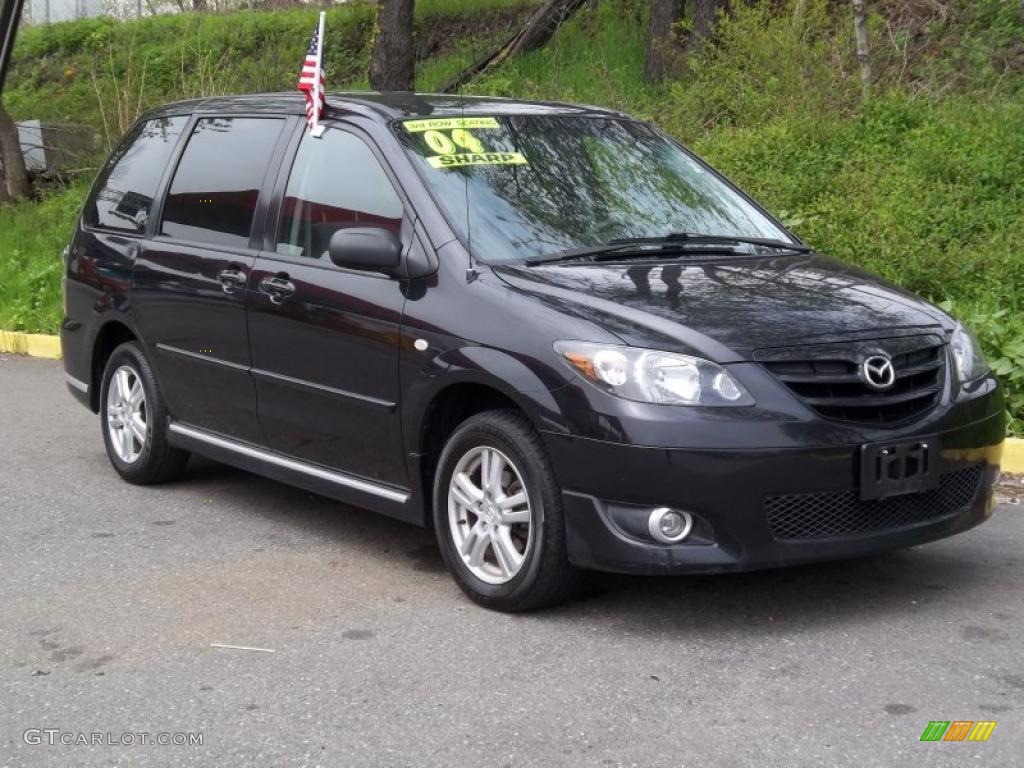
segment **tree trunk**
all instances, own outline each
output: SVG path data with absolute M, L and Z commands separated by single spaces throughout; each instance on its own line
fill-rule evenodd
M 413 41 L 413 0 L 378 0 L 375 31 L 370 63 L 369 80 L 372 87 L 379 91 L 412 91 L 415 84 L 415 65 Z
M 867 24 L 867 17 L 864 0 L 852 0 L 854 19 L 854 25 L 856 37 L 856 54 L 860 69 L 860 79 L 863 99 L 867 100 L 870 94 L 872 75 L 870 59 L 870 48 Z
M 525 27 L 517 36 L 508 52 L 510 57 L 521 53 L 538 49 L 544 46 L 551 38 L 560 26 L 570 18 L 587 0 L 548 0 L 528 21 Z
M 192 7 L 194 11 L 206 11 L 208 7 L 207 0 L 192 0 Z
M 17 127 L 1 103 L 0 106 L 0 157 L 3 167 L 3 175 L 0 179 L 0 184 L 4 189 L 9 199 L 18 199 L 27 195 L 29 191 L 28 177 L 20 144 Z
M 668 73 L 675 68 L 680 52 L 676 42 L 673 27 L 680 20 L 684 5 L 683 0 L 652 0 L 649 20 L 644 69 L 645 79 L 649 82 L 657 82 L 663 80 Z
M 0 5 L 0 94 L 2 94 L 5 80 L 14 45 L 15 37 L 19 25 L 23 20 L 23 0 L 1 0 Z
M 487 70 L 520 53 L 538 49 L 548 42 L 560 26 L 578 10 L 588 0 L 547 0 L 528 20 L 522 29 L 510 38 L 497 49 L 486 55 L 465 69 L 440 89 L 445 94 L 456 90 Z
M 728 11 L 728 0 L 694 0 L 693 9 L 693 27 L 687 45 L 687 53 L 695 53 L 707 39 L 713 36 L 717 22 L 719 13 Z

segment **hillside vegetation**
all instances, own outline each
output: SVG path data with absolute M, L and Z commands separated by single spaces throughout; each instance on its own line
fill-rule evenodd
M 26 28 L 19 36 L 13 60 L 13 70 L 4 100 L 14 116 L 83 123 L 96 127 L 107 145 L 116 140 L 141 107 L 203 95 L 292 90 L 316 20 L 316 11 L 301 8 L 278 11 L 240 12 L 229 14 L 185 14 L 151 17 L 128 23 L 102 18 Z M 433 60 L 458 52 L 469 57 L 523 21 L 534 0 L 422 0 L 417 5 L 418 52 L 424 77 L 430 78 Z M 367 89 L 366 75 L 374 17 L 372 5 L 357 2 L 327 10 L 325 59 L 330 86 Z
M 872 4 L 874 94 L 865 104 L 860 97 L 848 3 L 814 0 L 741 6 L 720 24 L 717 40 L 690 59 L 679 76 L 655 87 L 642 84 L 646 4 L 637 0 L 600 0 L 583 9 L 544 49 L 513 59 L 470 85 L 470 92 L 588 102 L 619 108 L 658 122 L 752 193 L 816 248 L 866 267 L 945 306 L 977 330 L 996 369 L 1007 383 L 1016 420 L 1024 417 L 1024 77 L 1024 11 L 1017 0 L 894 0 Z M 19 40 L 7 103 L 14 116 L 88 122 L 112 141 L 140 106 L 198 94 L 290 89 L 316 14 L 301 10 L 155 18 L 129 24 L 95 20 L 30 29 Z M 57 259 L 84 189 L 80 181 L 42 201 L 0 211 L 0 327 L 52 331 L 59 320 Z M 531 3 L 514 1 L 420 0 L 418 7 L 418 88 L 431 91 L 510 32 L 529 12 Z M 363 87 L 373 17 L 368 6 L 353 4 L 331 10 L 328 20 L 328 77 L 333 87 Z

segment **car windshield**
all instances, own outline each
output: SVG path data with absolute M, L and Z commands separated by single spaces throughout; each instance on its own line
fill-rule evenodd
M 401 120 L 394 125 L 398 137 L 442 203 L 452 223 L 477 258 L 486 262 L 510 262 L 537 258 L 567 249 L 597 246 L 616 240 L 659 237 L 681 232 L 709 235 L 754 237 L 792 242 L 792 238 L 702 163 L 645 124 L 626 119 L 571 115 L 515 115 L 493 117 L 473 116 Z

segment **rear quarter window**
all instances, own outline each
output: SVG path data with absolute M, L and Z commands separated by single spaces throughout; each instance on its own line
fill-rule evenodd
M 103 168 L 83 213 L 84 223 L 88 226 L 140 234 L 144 232 L 161 179 L 179 138 L 188 120 L 186 115 L 149 120 L 139 125 L 113 153 Z

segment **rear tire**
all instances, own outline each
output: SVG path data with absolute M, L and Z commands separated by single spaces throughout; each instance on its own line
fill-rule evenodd
M 167 439 L 168 415 L 150 364 L 136 342 L 126 342 L 115 349 L 108 360 L 101 379 L 100 402 L 101 427 L 108 458 L 122 478 L 133 484 L 154 484 L 180 479 L 190 454 L 170 445 Z
M 473 416 L 458 427 L 448 441 L 439 460 L 434 489 L 434 525 L 442 557 L 459 586 L 472 600 L 487 608 L 508 612 L 530 611 L 562 602 L 576 591 L 582 574 L 568 562 L 560 488 L 540 437 L 523 415 L 513 410 L 493 410 Z

